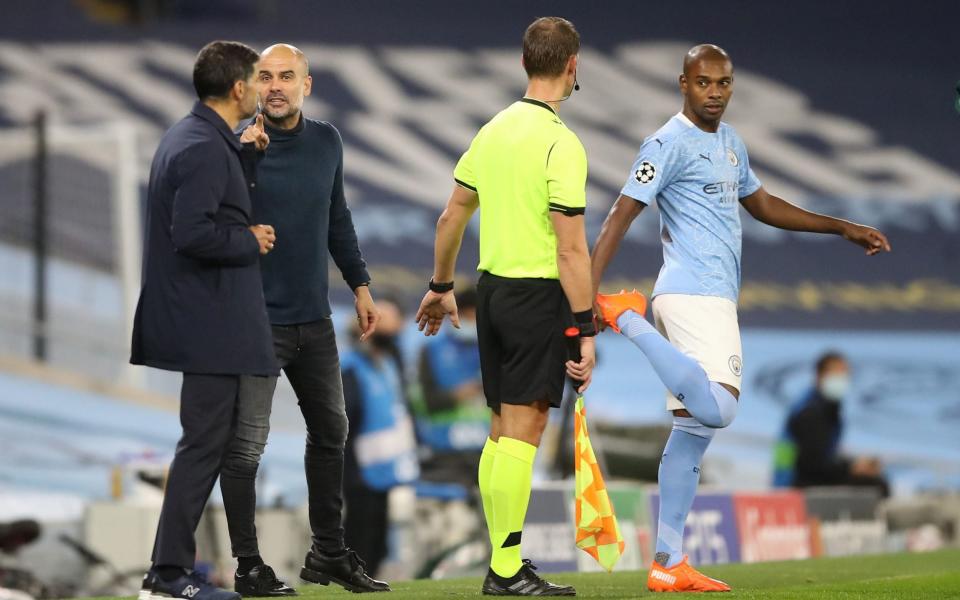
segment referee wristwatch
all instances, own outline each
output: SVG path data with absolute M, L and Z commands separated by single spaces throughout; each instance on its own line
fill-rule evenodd
M 449 282 L 437 283 L 431 278 L 429 282 L 429 290 L 435 293 L 442 294 L 454 290 L 454 283 L 452 280 Z

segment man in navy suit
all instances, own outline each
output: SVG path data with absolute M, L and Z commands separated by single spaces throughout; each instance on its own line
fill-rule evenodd
M 240 595 L 214 587 L 192 570 L 196 551 L 194 533 L 207 500 L 220 471 L 226 449 L 236 426 L 236 404 L 241 375 L 269 377 L 279 374 L 264 299 L 258 258 L 272 250 L 275 239 L 271 225 L 250 225 L 251 206 L 248 187 L 255 186 L 255 178 L 244 177 L 243 145 L 232 133 L 240 121 L 253 115 L 256 108 L 255 74 L 260 55 L 241 43 L 217 41 L 202 48 L 194 64 L 193 81 L 199 99 L 188 115 L 164 134 L 154 157 L 149 180 L 143 284 L 134 324 L 131 363 L 182 372 L 180 416 L 183 432 L 170 468 L 150 569 L 145 578 L 140 600 L 161 597 L 195 600 L 238 600 Z M 262 130 L 257 143 L 262 147 L 266 142 Z

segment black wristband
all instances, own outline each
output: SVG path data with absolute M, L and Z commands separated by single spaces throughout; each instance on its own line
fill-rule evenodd
M 593 323 L 594 321 L 594 317 L 592 309 L 586 310 L 574 313 L 575 322 L 578 324 Z
M 576 322 L 580 337 L 591 337 L 596 336 L 598 332 L 594 318 L 592 309 L 587 310 L 574 313 L 574 317 Z
M 581 323 L 577 325 L 579 332 L 579 337 L 593 337 L 597 335 L 598 331 L 595 323 L 591 322 L 589 323 Z
M 429 288 L 432 292 L 441 294 L 454 290 L 454 283 L 453 281 L 442 283 L 437 283 L 431 278 L 429 282 Z

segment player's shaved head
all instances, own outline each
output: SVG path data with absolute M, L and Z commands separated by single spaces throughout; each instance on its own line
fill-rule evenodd
M 713 44 L 700 44 L 691 48 L 684 57 L 683 64 L 683 74 L 689 76 L 691 69 L 702 62 L 710 62 L 733 63 L 725 50 Z
M 683 58 L 683 72 L 679 77 L 679 86 L 684 98 L 683 114 L 703 130 L 710 132 L 716 131 L 733 91 L 733 66 L 728 54 L 718 46 L 711 44 L 700 44 L 690 49 Z
M 277 43 L 266 48 L 261 54 L 261 61 L 272 59 L 276 61 L 288 61 L 293 59 L 301 69 L 300 76 L 305 75 L 309 73 L 309 63 L 304 53 L 298 48 L 290 44 L 282 43 Z

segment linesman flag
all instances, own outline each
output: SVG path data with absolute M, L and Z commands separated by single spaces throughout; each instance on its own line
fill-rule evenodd
M 575 443 L 575 511 L 576 546 L 589 554 L 610 573 L 624 552 L 625 544 L 590 441 L 583 398 L 581 394 L 576 400 L 574 425 Z

